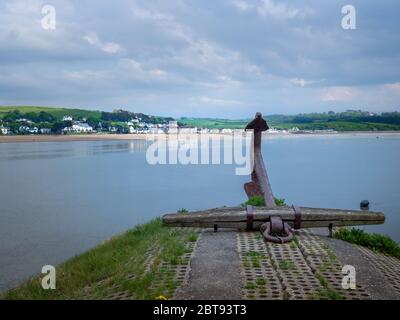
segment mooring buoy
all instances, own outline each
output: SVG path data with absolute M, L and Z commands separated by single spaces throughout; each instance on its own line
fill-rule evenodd
M 368 200 L 364 200 L 360 202 L 360 209 L 364 210 L 368 210 L 369 208 L 369 202 Z

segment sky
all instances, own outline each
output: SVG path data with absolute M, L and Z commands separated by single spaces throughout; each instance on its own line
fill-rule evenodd
M 358 109 L 376 112 L 400 111 L 400 0 L 348 0 L 344 1 L 270 0 L 151 0 L 95 0 L 91 1 L 63 0 L 0 0 L 0 105 L 32 105 L 72 107 L 110 111 L 119 108 L 136 112 L 177 117 L 183 116 L 233 118 L 249 118 L 258 110 L 264 114 L 294 114 L 312 112 L 343 111 L 349 109 Z M 342 24 L 344 5 L 352 5 L 355 9 L 355 29 L 343 29 Z M 51 5 L 55 10 L 55 28 L 49 28 L 47 11 L 42 12 L 44 5 Z

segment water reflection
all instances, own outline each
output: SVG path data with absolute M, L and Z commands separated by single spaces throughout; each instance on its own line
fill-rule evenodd
M 145 152 L 150 142 L 143 140 L 130 140 L 126 141 L 111 141 L 107 142 L 101 141 L 81 141 L 67 142 L 25 143 L 12 143 L 2 144 L 0 148 L 0 161 L 5 160 L 30 160 L 51 159 L 69 157 L 83 157 L 106 154 L 119 153 L 141 153 Z

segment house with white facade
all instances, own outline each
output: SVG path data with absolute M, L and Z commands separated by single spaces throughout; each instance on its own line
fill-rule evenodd
M 27 134 L 27 133 L 31 134 L 35 134 L 39 133 L 39 129 L 36 127 L 30 128 L 32 127 L 26 126 L 20 126 L 18 130 L 20 133 L 24 133 Z
M 134 134 L 134 133 L 138 133 L 138 129 L 134 128 L 133 126 L 129 126 L 128 129 L 129 129 L 129 133 Z
M 168 130 L 167 130 L 169 134 L 176 134 L 178 131 L 178 126 L 177 121 L 169 121 L 168 128 Z
M 51 129 L 49 128 L 41 128 L 40 131 L 41 134 L 50 134 L 51 133 Z
M 232 134 L 233 133 L 232 129 L 224 128 L 226 129 L 222 129 L 221 132 L 221 133 L 226 134 Z
M 72 116 L 65 115 L 65 117 L 64 115 L 62 120 L 65 121 L 72 121 L 73 120 Z
M 93 132 L 93 127 L 92 127 L 86 123 L 74 123 L 72 126 L 72 131 L 78 133 L 89 133 Z
M 193 128 L 181 128 L 179 129 L 179 133 L 184 134 L 196 134 L 197 132 L 197 127 Z
M 196 131 L 201 134 L 205 134 L 209 133 L 209 129 L 207 128 L 200 128 Z
M 6 135 L 10 133 L 10 129 L 8 127 L 4 127 L 2 124 L 0 127 L 0 132 L 2 135 Z

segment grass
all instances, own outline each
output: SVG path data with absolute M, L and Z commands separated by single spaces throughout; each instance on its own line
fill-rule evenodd
M 11 111 L 18 110 L 23 114 L 33 112 L 37 113 L 41 111 L 47 112 L 55 117 L 60 120 L 66 115 L 72 116 L 75 119 L 86 117 L 87 118 L 91 117 L 100 120 L 101 118 L 101 111 L 88 110 L 78 109 L 74 109 L 55 107 L 26 106 L 0 106 L 0 119 L 4 117 L 7 113 Z
M 264 259 L 268 259 L 268 257 L 261 253 L 254 251 L 248 251 L 244 254 L 245 258 L 242 265 L 245 267 L 250 267 L 257 268 L 261 267 L 261 261 Z
M 285 129 L 290 129 L 297 126 L 301 130 L 325 130 L 330 129 L 335 130 L 340 132 L 353 131 L 393 131 L 400 130 L 400 125 L 394 124 L 379 123 L 367 122 L 363 123 L 359 123 L 348 121 L 349 122 L 341 121 L 337 121 L 333 122 L 327 122 L 309 123 L 305 124 L 301 123 L 270 123 L 274 128 L 282 130 Z
M 200 118 L 180 118 L 182 119 L 178 119 L 178 122 L 184 125 L 194 127 L 198 127 L 212 129 L 221 129 L 225 128 L 234 129 L 243 129 L 250 120 L 238 120 L 222 119 Z
M 245 285 L 245 289 L 256 289 L 256 284 L 255 284 L 251 282 L 250 282 Z
M 173 229 L 162 226 L 162 220 L 158 218 L 115 237 L 101 245 L 67 261 L 56 268 L 56 290 L 44 290 L 41 286 L 41 280 L 44 275 L 38 275 L 17 287 L 3 294 L 0 298 L 5 299 L 106 299 L 113 285 L 118 287 L 118 291 L 126 290 L 134 299 L 154 299 L 159 296 L 170 298 L 170 294 L 177 286 L 172 270 L 161 266 L 162 261 L 173 265 L 181 264 L 184 253 L 188 252 L 188 243 L 196 241 L 197 235 L 194 231 L 186 228 L 178 229 Z M 148 263 L 150 259 L 152 263 Z
M 317 273 L 315 273 L 316 278 L 318 279 L 322 287 L 318 292 L 314 298 L 321 300 L 343 300 L 344 298 L 341 294 L 331 287 L 329 285 L 327 281 L 321 274 Z
M 256 207 L 260 207 L 265 206 L 265 201 L 263 197 L 261 196 L 253 196 L 244 203 L 244 205 L 251 205 Z M 286 199 L 276 198 L 275 199 L 275 204 L 278 206 L 284 206 L 286 205 L 285 200 Z
M 370 234 L 360 229 L 352 228 L 341 228 L 335 232 L 334 237 L 351 243 L 367 247 L 375 251 L 383 253 L 400 259 L 400 247 L 398 243 L 393 240 L 388 236 L 375 233 Z
M 371 122 L 358 122 L 349 120 L 347 121 L 329 121 L 328 117 L 324 120 L 320 120 L 308 123 L 296 122 L 293 115 L 289 116 L 277 115 L 266 115 L 266 119 L 270 127 L 278 129 L 290 129 L 294 127 L 297 127 L 302 130 L 323 130 L 330 129 L 340 131 L 372 131 L 376 130 L 380 131 L 395 130 L 400 130 L 400 125 L 396 124 Z M 199 127 L 211 129 L 220 129 L 224 128 L 237 129 L 243 129 L 251 119 L 241 119 L 237 120 L 205 118 L 181 118 L 177 120 L 184 125 L 194 127 Z
M 284 260 L 279 261 L 279 268 L 283 270 L 291 270 L 296 268 L 296 267 L 293 261 L 289 260 L 288 260 L 282 259 Z
M 369 119 L 366 123 L 364 119 L 357 119 L 364 122 L 359 122 L 355 119 L 339 120 L 326 115 L 320 114 L 318 119 L 314 117 L 317 115 L 307 115 L 312 116 L 309 123 L 297 122 L 295 115 L 267 115 L 266 119 L 269 125 L 277 129 L 288 129 L 296 127 L 302 130 L 312 130 L 331 129 L 339 131 L 377 131 L 400 130 L 400 125 L 397 119 L 395 123 L 386 122 L 389 120 L 381 117 Z M 74 108 L 31 106 L 0 106 L 0 120 L 10 111 L 18 110 L 23 114 L 31 112 L 37 113 L 43 111 L 51 114 L 59 120 L 65 115 L 69 115 L 76 119 L 85 117 L 101 120 L 101 111 L 95 110 L 86 110 Z M 202 118 L 181 118 L 177 121 L 182 125 L 192 127 L 199 127 L 213 129 L 221 129 L 225 128 L 234 129 L 243 129 L 251 119 L 224 119 Z

